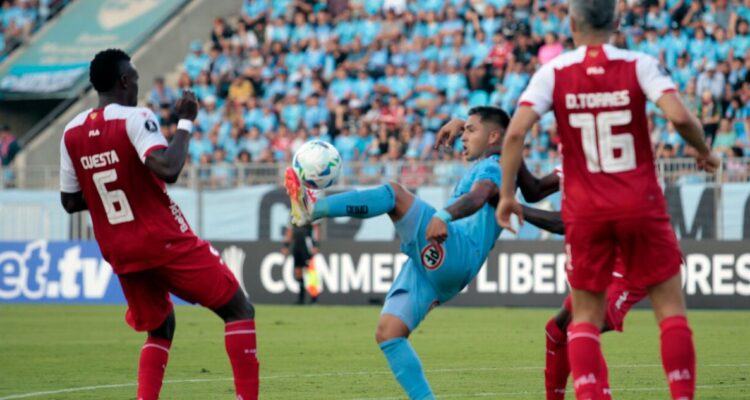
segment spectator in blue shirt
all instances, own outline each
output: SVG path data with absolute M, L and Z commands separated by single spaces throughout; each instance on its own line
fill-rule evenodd
M 296 44 L 301 46 L 305 46 L 312 35 L 313 31 L 312 27 L 307 23 L 304 13 L 296 13 L 294 19 L 294 27 L 292 30 L 290 39 L 291 43 Z
M 707 38 L 705 30 L 701 27 L 695 30 L 695 37 L 690 42 L 688 46 L 688 51 L 694 64 L 701 62 L 716 62 L 713 43 L 711 39 Z
M 646 14 L 645 25 L 648 28 L 653 28 L 661 34 L 665 34 L 670 25 L 671 19 L 668 13 L 663 9 L 662 9 L 658 3 L 652 3 L 649 7 L 648 13 Z
M 213 96 L 209 96 L 204 101 L 204 107 L 201 107 L 196 118 L 198 124 L 204 132 L 210 132 L 214 127 L 222 122 L 222 118 L 221 111 L 216 106 L 216 98 Z
M 149 94 L 149 103 L 158 106 L 167 105 L 170 109 L 174 104 L 176 98 L 173 91 L 170 87 L 165 87 L 164 77 L 159 76 L 154 79 L 154 86 Z
M 248 136 L 244 143 L 244 150 L 250 153 L 252 159 L 255 160 L 259 159 L 264 150 L 268 149 L 270 146 L 270 142 L 265 136 L 261 135 L 261 131 L 256 127 L 254 127 L 249 130 Z
M 289 26 L 285 23 L 283 19 L 277 17 L 272 23 L 267 25 L 265 31 L 265 37 L 267 41 L 274 42 L 278 42 L 285 43 L 289 40 L 291 32 Z
M 669 68 L 673 68 L 677 65 L 677 57 L 686 52 L 689 42 L 687 35 L 680 29 L 679 24 L 673 24 L 669 35 L 663 38 L 661 46 L 664 50 L 666 64 Z
M 242 8 L 242 16 L 246 26 L 247 25 L 250 26 L 261 20 L 265 17 L 269 8 L 268 0 L 244 0 Z
M 750 33 L 749 35 L 750 26 L 746 20 L 740 20 L 737 25 L 737 31 L 735 37 L 731 39 L 732 47 L 732 57 L 741 58 L 745 58 L 750 47 Z
M 560 26 L 560 22 L 554 14 L 550 14 L 545 7 L 541 7 L 533 18 L 532 21 L 532 32 L 535 36 L 540 38 L 549 33 L 558 33 Z
M 195 80 L 201 71 L 209 70 L 209 57 L 203 51 L 202 43 L 197 40 L 192 42 L 191 41 L 190 49 L 191 53 L 186 56 L 183 64 L 185 69 L 192 80 Z
M 274 130 L 278 127 L 278 119 L 275 112 L 271 108 L 270 106 L 264 106 L 262 109 L 262 114 L 261 119 L 256 123 L 262 133 L 266 134 Z
M 346 162 L 355 160 L 357 156 L 357 138 L 352 135 L 348 127 L 344 126 L 341 130 L 339 135 L 334 139 L 334 145 L 339 152 L 343 161 Z
M 286 98 L 285 103 L 281 111 L 281 122 L 293 131 L 297 131 L 300 127 L 305 110 L 304 106 L 299 101 L 298 92 L 289 92 Z

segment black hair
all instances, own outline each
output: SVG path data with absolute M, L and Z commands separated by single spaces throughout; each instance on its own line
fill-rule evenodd
M 109 49 L 98 52 L 91 62 L 89 75 L 90 81 L 97 92 L 107 92 L 113 88 L 122 74 L 120 63 L 124 61 L 129 63 L 130 57 L 125 52 L 119 49 Z
M 478 115 L 481 122 L 491 122 L 496 124 L 500 126 L 503 130 L 507 129 L 510 121 L 510 117 L 505 111 L 498 107 L 492 106 L 478 106 L 470 109 L 468 113 L 469 116 L 474 115 Z

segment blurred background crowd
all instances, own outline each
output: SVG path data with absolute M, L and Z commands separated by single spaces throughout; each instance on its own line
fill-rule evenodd
M 317 137 L 335 144 L 346 163 L 398 161 L 401 175 L 413 172 L 418 177 L 427 172 L 422 161 L 459 159 L 461 152 L 460 140 L 452 151 L 433 151 L 436 130 L 451 117 L 465 118 L 472 105 L 497 105 L 511 113 L 535 69 L 573 46 L 566 2 L 554 0 L 246 0 L 236 15 L 215 20 L 205 38 L 195 40 L 186 51 L 184 62 L 178 73 L 158 78 L 146 101 L 161 118 L 163 134 L 169 138 L 177 130 L 173 107 L 183 90 L 192 89 L 201 101 L 196 131 L 190 143 L 190 164 L 208 166 L 228 166 L 237 163 L 271 163 L 287 161 L 303 142 Z M 750 0 L 620 0 L 620 28 L 612 43 L 616 46 L 652 54 L 670 71 L 685 101 L 701 120 L 712 146 L 729 159 L 750 155 L 748 133 L 750 118 L 750 57 Z M 0 15 L 5 46 L 36 29 L 52 7 L 67 2 L 51 0 L 3 0 Z M 551 167 L 559 162 L 558 141 L 554 117 L 549 113 L 534 128 L 526 141 L 526 160 Z M 653 104 L 649 104 L 650 129 L 659 158 L 690 156 L 690 150 Z M 380 167 L 357 169 L 361 182 L 383 173 Z
M 70 2 L 70 0 L 0 0 L 0 63 L 15 49 L 28 39 L 33 32 L 37 30 L 48 20 Z

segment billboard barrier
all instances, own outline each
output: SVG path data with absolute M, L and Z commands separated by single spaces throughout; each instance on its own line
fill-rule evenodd
M 108 263 L 102 259 L 96 242 L 0 242 L 0 303 L 123 303 L 124 299 L 119 284 Z M 468 306 L 559 306 L 568 289 L 565 276 L 565 254 L 560 241 L 499 241 L 477 277 L 464 292 L 449 304 Z M 408 258 L 399 251 L 398 242 L 359 242 L 348 240 L 323 241 L 315 262 L 322 293 L 319 299 L 320 304 L 361 305 L 382 303 L 388 289 Z M 685 257 L 683 268 L 683 284 L 689 307 L 720 309 L 750 309 L 750 247 L 747 242 L 683 241 L 682 246 Z M 300 285 L 294 280 L 292 259 L 281 254 L 279 242 L 261 241 L 257 242 L 213 242 L 225 262 L 237 277 L 253 302 L 261 304 L 292 304 Z

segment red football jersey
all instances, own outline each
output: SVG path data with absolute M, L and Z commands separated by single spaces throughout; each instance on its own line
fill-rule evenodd
M 667 70 L 660 68 L 657 60 L 650 56 L 605 45 L 589 47 L 584 46 L 555 58 L 537 71 L 519 101 L 519 105 L 531 106 L 539 116 L 550 110 L 554 111 L 561 140 L 561 151 L 565 176 L 562 183 L 563 199 L 563 217 L 565 221 L 614 219 L 653 216 L 663 217 L 667 215 L 665 200 L 657 179 L 652 142 L 649 134 L 646 107 L 647 99 L 655 102 L 665 93 L 676 90 Z
M 104 257 L 118 274 L 132 272 L 162 266 L 200 243 L 188 224 L 177 204 L 167 195 L 165 183 L 153 174 L 144 164 L 147 156 L 153 150 L 166 147 L 167 143 L 161 132 L 156 117 L 148 108 L 128 107 L 113 104 L 101 109 L 90 109 L 78 115 L 66 126 L 61 145 L 61 191 L 71 193 L 82 191 L 92 218 L 95 236 Z

